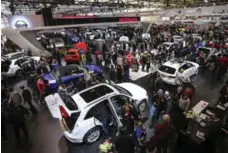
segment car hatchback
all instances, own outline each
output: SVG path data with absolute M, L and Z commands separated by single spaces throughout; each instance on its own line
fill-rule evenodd
M 102 131 L 103 120 L 107 117 L 112 119 L 112 121 L 116 129 L 123 126 L 121 121 L 122 109 L 123 106 L 126 101 L 131 102 L 134 108 L 138 111 L 142 113 L 145 109 L 148 99 L 146 90 L 134 84 L 130 83 L 124 83 L 111 86 L 112 85 L 102 83 L 84 90 L 72 96 L 63 95 L 58 93 L 52 94 L 46 97 L 45 100 L 50 111 L 53 117 L 60 119 L 60 125 L 63 131 L 64 136 L 71 142 L 76 143 L 83 143 L 89 144 L 93 143 L 98 140 L 101 135 Z M 132 88 L 131 90 L 127 90 L 130 85 Z

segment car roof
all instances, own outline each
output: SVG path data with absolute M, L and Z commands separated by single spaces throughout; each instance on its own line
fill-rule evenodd
M 173 37 L 182 37 L 178 35 L 177 35 L 173 35 Z
M 197 33 L 193 33 L 190 35 L 196 35 L 200 36 L 201 35 Z
M 58 70 L 60 74 L 60 77 L 64 76 L 65 73 L 70 72 L 73 70 L 77 70 L 77 67 L 78 69 L 80 65 L 74 64 L 69 64 L 71 65 L 61 66 L 56 69 L 57 70 Z
M 24 52 L 15 52 L 13 53 L 5 54 L 4 56 L 8 57 L 20 54 L 24 54 Z
M 164 42 L 163 44 L 171 45 L 175 43 L 172 42 Z
M 171 67 L 177 69 L 181 66 L 186 62 L 188 61 L 176 60 L 177 59 L 174 60 L 165 62 L 164 64 L 163 62 L 163 65 Z
M 16 59 L 12 59 L 11 62 L 14 62 L 18 60 L 29 56 L 23 56 L 21 57 L 20 57 Z
M 118 92 L 117 91 L 114 87 L 113 87 L 110 85 L 106 83 L 102 83 L 98 84 L 94 86 L 88 88 L 79 92 L 72 96 L 73 99 L 76 103 L 80 109 L 81 110 L 82 110 L 86 107 L 91 106 L 89 105 L 94 105 L 107 98 L 107 96 L 112 95 Z M 86 100 L 81 96 L 82 94 L 90 91 L 98 87 L 102 87 L 100 86 L 104 86 L 108 87 L 114 91 L 110 93 L 105 95 L 101 96 L 100 97 L 88 102 L 86 102 Z

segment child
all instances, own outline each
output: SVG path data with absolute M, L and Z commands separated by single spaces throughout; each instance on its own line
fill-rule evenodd
M 145 150 L 146 136 L 146 129 L 144 125 L 143 126 L 143 122 L 142 119 L 139 119 L 136 124 L 135 130 L 136 134 L 136 137 L 139 144 L 139 149 L 140 151 L 138 152 L 144 152 Z

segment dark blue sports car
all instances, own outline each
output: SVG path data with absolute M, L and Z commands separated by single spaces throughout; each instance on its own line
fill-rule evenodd
M 63 83 L 66 84 L 76 81 L 79 78 L 83 78 L 84 76 L 84 72 L 86 68 L 88 68 L 90 73 L 98 72 L 98 75 L 102 75 L 102 71 L 101 67 L 94 65 L 86 65 L 82 66 L 75 64 L 70 64 L 72 65 L 62 66 L 57 68 L 51 72 L 49 73 L 44 74 L 43 79 L 47 81 L 48 83 L 48 87 L 52 92 L 56 92 L 58 88 L 59 85 Z

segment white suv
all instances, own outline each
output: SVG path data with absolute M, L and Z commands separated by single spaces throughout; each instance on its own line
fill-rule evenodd
M 159 67 L 158 72 L 161 76 L 163 82 L 173 85 L 180 85 L 184 79 L 189 78 L 194 75 L 196 75 L 198 74 L 199 64 L 189 61 L 184 61 L 176 59 L 172 59 L 174 60 L 168 61 L 164 63 Z
M 1 68 L 2 66 L 1 74 L 4 76 L 10 77 L 15 76 L 21 78 L 19 77 L 23 77 L 23 73 L 24 73 L 23 69 L 26 65 L 27 64 L 29 63 L 30 59 L 36 60 L 38 62 L 40 61 L 40 57 L 33 56 L 33 57 L 24 56 L 22 57 L 17 57 L 19 58 L 9 60 L 8 58 L 3 60 L 3 57 L 2 59 Z
M 125 101 L 131 101 L 135 109 L 140 110 L 138 111 L 143 112 L 148 102 L 148 98 L 146 90 L 132 83 L 124 83 L 113 85 L 113 86 L 105 83 L 101 83 L 84 90 L 70 97 L 64 94 L 56 93 L 45 97 L 45 100 L 50 111 L 53 117 L 60 119 L 60 125 L 64 132 L 64 136 L 71 142 L 76 143 L 83 143 L 89 144 L 93 143 L 98 140 L 101 135 L 102 129 L 102 124 L 103 120 L 107 117 L 111 117 L 116 126 L 116 128 L 122 127 L 121 116 L 123 106 Z

